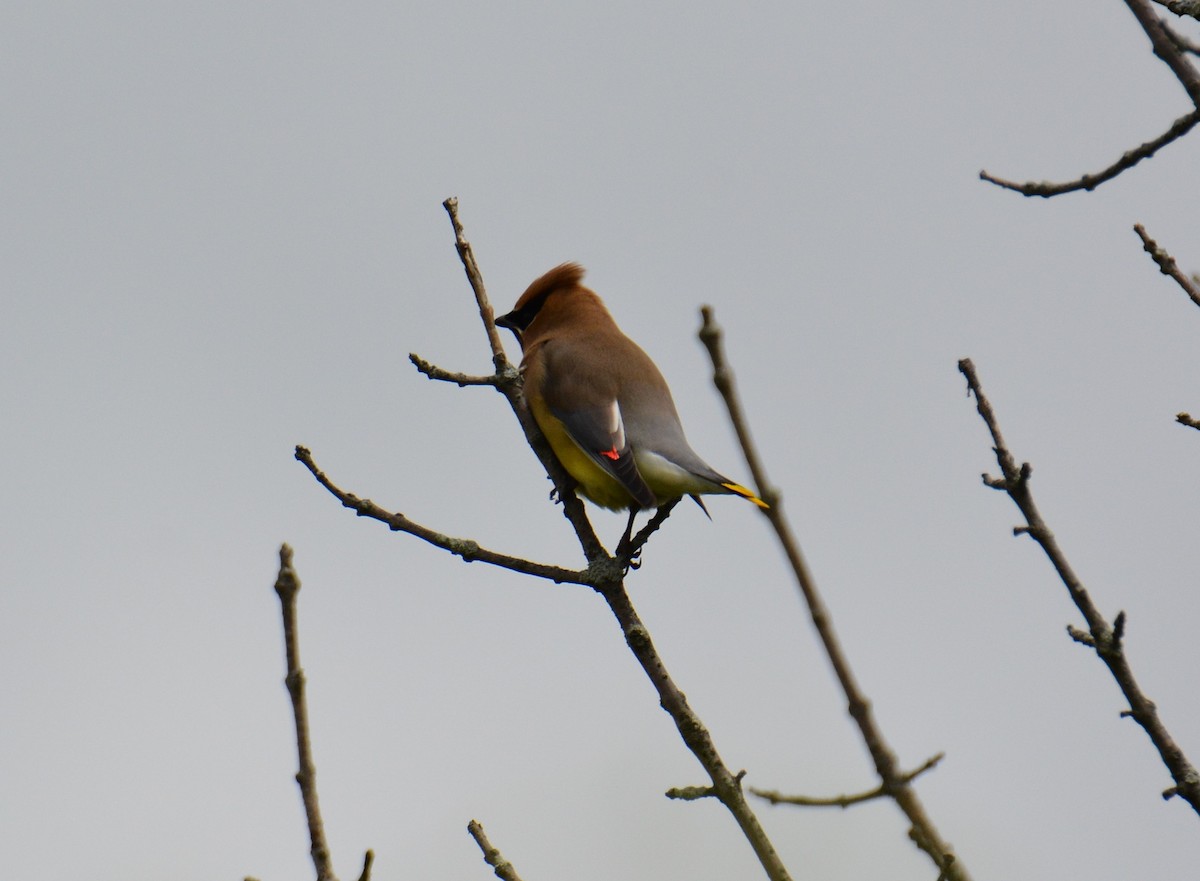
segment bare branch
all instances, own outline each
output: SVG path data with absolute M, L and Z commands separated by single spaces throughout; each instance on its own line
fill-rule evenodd
M 711 792 L 731 813 L 754 850 L 768 877 L 774 881 L 789 881 L 790 876 L 746 799 L 741 786 L 742 773 L 733 774 L 723 762 L 707 729 L 689 705 L 685 696 L 671 678 L 651 639 L 649 632 L 634 609 L 622 580 L 615 580 L 609 584 L 596 586 L 620 624 L 627 643 L 658 693 L 661 706 L 672 718 L 684 742 L 699 761 L 712 780 Z
M 300 665 L 296 598 L 301 585 L 292 563 L 292 549 L 285 543 L 280 550 L 280 566 L 275 587 L 281 603 L 285 640 L 287 671 L 285 681 L 292 704 L 296 733 L 299 767 L 296 777 L 301 793 L 310 835 L 311 854 L 317 874 L 317 881 L 336 881 L 319 807 L 305 693 L 305 676 Z
M 1195 419 L 1185 412 L 1182 412 L 1176 415 L 1176 421 L 1179 423 L 1189 427 L 1200 430 L 1200 420 Z
M 918 832 L 914 840 L 948 878 L 965 881 L 970 877 L 965 867 L 950 858 L 950 847 L 938 834 L 915 791 L 899 767 L 898 761 L 876 721 L 870 702 L 857 683 L 845 653 L 835 633 L 831 618 L 784 513 L 781 495 L 770 484 L 752 441 L 735 387 L 732 372 L 726 362 L 721 340 L 722 335 L 711 308 L 706 307 L 701 311 L 703 323 L 698 336 L 707 348 L 714 370 L 714 382 L 724 401 L 760 495 L 771 506 L 764 510 L 791 565 L 799 588 L 807 604 L 813 624 L 848 703 L 848 709 L 869 751 L 882 784 Z
M 723 398 L 732 424 L 760 497 L 769 507 L 760 509 L 765 514 L 777 507 L 782 501 L 779 491 L 768 483 L 764 467 L 752 438 L 737 395 L 732 371 L 725 362 L 721 339 L 721 328 L 716 324 L 712 307 L 704 305 L 701 309 L 702 325 L 698 332 L 699 339 L 705 345 L 713 365 L 713 383 Z
M 985 171 L 980 172 L 980 179 L 1027 196 L 1047 198 L 1079 190 L 1090 191 L 1110 180 L 1189 132 L 1200 120 L 1200 73 L 1185 56 L 1184 52 L 1196 50 L 1194 44 L 1178 34 L 1155 14 L 1148 0 L 1125 0 L 1128 6 L 1151 41 L 1153 51 L 1172 71 L 1191 99 L 1194 111 L 1177 119 L 1164 134 L 1124 153 L 1119 160 L 1097 174 L 1085 174 L 1074 180 L 1056 184 L 1048 181 L 1019 183 L 996 177 Z M 1191 14 L 1199 4 L 1194 0 L 1170 1 L 1166 5 L 1178 14 Z
M 773 790 L 762 790 L 751 787 L 750 792 L 774 805 L 781 804 L 815 807 L 834 807 L 845 808 L 856 804 L 891 796 L 886 786 L 881 784 L 873 789 L 860 793 L 827 797 L 817 797 L 797 795 L 786 795 Z M 900 779 L 905 783 L 910 783 L 918 776 L 935 767 L 944 757 L 945 753 L 938 753 L 929 759 L 916 769 L 902 774 Z
M 1196 305 L 1200 307 L 1200 288 L 1180 270 L 1174 258 L 1152 238 L 1147 233 L 1144 227 L 1140 224 L 1135 224 L 1133 228 L 1142 241 L 1145 250 L 1158 266 L 1161 273 L 1174 279 Z
M 374 859 L 374 851 L 369 849 L 365 853 L 363 867 L 359 877 L 358 881 L 370 881 L 370 874 Z
M 1081 190 L 1090 191 L 1153 155 L 1161 148 L 1187 134 L 1200 120 L 1200 110 L 1196 110 L 1176 120 L 1166 132 L 1158 137 L 1124 153 L 1115 163 L 1095 174 L 1085 174 L 1077 179 L 1060 183 L 1046 181 L 1019 183 L 996 177 L 985 171 L 978 173 L 981 179 L 1029 197 L 1041 197 L 1046 198 Z
M 505 353 L 495 322 L 495 318 L 472 247 L 465 237 L 464 229 L 458 217 L 458 197 L 449 197 L 442 203 L 450 218 L 455 236 L 455 244 L 474 294 L 492 353 L 493 363 L 497 374 L 504 374 L 512 370 Z
M 419 371 L 430 379 L 455 383 L 461 387 L 475 385 L 499 386 L 506 379 L 500 375 L 474 376 L 445 370 L 434 365 L 414 353 L 409 353 L 409 359 Z
M 467 828 L 482 852 L 486 863 L 493 868 L 495 875 L 503 881 L 521 881 L 513 865 L 504 858 L 498 849 L 493 846 L 488 839 L 481 824 L 475 820 L 471 820 Z
M 1176 784 L 1163 797 L 1180 795 L 1200 814 L 1200 776 L 1160 720 L 1155 704 L 1144 694 L 1134 677 L 1122 645 L 1125 617 L 1121 612 L 1111 626 L 1096 607 L 1082 583 L 1066 559 L 1054 536 L 1037 509 L 1029 487 L 1030 467 L 1026 464 L 1018 468 L 1001 434 L 992 406 L 983 393 L 971 359 L 961 359 L 958 366 L 967 381 L 969 393 L 975 396 L 978 410 L 991 435 L 997 460 L 1005 476 L 1007 493 L 1020 510 L 1027 524 L 1024 530 L 1042 548 L 1088 625 L 1086 639 L 1080 631 L 1068 631 L 1074 640 L 1093 649 L 1110 671 L 1130 706 L 1128 713 L 1145 730 Z
M 406 532 L 460 557 L 467 562 L 479 561 L 524 574 L 532 575 L 558 583 L 572 583 L 590 586 L 595 579 L 588 570 L 579 571 L 538 563 L 489 550 L 480 546 L 473 540 L 448 536 L 414 522 L 401 513 L 388 512 L 367 499 L 362 499 L 337 487 L 316 464 L 310 451 L 301 445 L 295 448 L 295 458 L 306 466 L 316 479 L 346 507 L 352 509 L 360 516 L 374 519 L 385 524 L 393 531 Z
M 1194 107 L 1200 111 L 1200 73 L 1183 54 L 1174 35 L 1172 28 L 1155 13 L 1149 0 L 1125 0 L 1126 4 L 1134 15 L 1151 41 L 1154 54 L 1162 60 L 1176 77 L 1187 93 Z

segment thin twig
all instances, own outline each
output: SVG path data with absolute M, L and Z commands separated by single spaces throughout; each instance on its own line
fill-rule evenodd
M 285 641 L 287 671 L 285 681 L 292 704 L 295 725 L 299 767 L 296 777 L 301 793 L 310 835 L 311 854 L 317 874 L 317 881 L 336 881 L 319 807 L 305 693 L 305 676 L 300 664 L 298 640 L 297 607 L 296 598 L 301 585 L 292 563 L 292 549 L 285 543 L 280 550 L 280 566 L 275 587 L 281 603 Z
M 1189 414 L 1185 412 L 1177 413 L 1176 420 L 1180 424 L 1200 430 L 1200 420 L 1196 420 Z
M 770 522 L 789 561 L 822 645 L 847 700 L 849 713 L 855 722 L 871 756 L 882 784 L 918 832 L 914 839 L 939 869 L 956 881 L 968 881 L 970 875 L 960 861 L 950 861 L 950 846 L 941 839 L 909 781 L 905 780 L 897 759 L 876 720 L 870 702 L 857 683 L 846 655 L 836 635 L 831 618 L 785 515 L 779 492 L 771 486 L 753 443 L 735 386 L 732 371 L 727 364 L 722 345 L 722 334 L 709 306 L 701 310 L 703 321 L 699 336 L 708 351 L 714 370 L 714 382 L 725 403 L 759 494 L 771 507 L 762 510 Z
M 749 792 L 766 800 L 772 804 L 786 804 L 811 807 L 836 807 L 843 808 L 869 801 L 890 796 L 891 794 L 885 785 L 881 784 L 873 789 L 864 792 L 837 796 L 820 797 L 784 794 L 774 790 L 763 790 L 751 787 Z M 920 775 L 933 768 L 944 758 L 945 753 L 938 753 L 912 771 L 902 774 L 900 779 L 905 783 L 910 783 Z
M 468 825 L 468 831 L 482 852 L 485 862 L 492 867 L 496 876 L 504 881 L 521 881 L 513 865 L 503 857 L 499 850 L 492 845 L 488 839 L 481 824 L 475 820 L 471 820 Z
M 559 583 L 592 584 L 589 570 L 574 570 L 538 563 L 489 550 L 470 539 L 451 537 L 414 522 L 401 513 L 389 512 L 367 499 L 362 499 L 337 487 L 316 464 L 310 451 L 301 445 L 295 448 L 295 458 L 304 464 L 318 481 L 346 507 L 355 511 L 359 516 L 371 518 L 387 525 L 391 530 L 405 532 L 452 553 L 468 562 L 478 561 Z
M 1042 548 L 1087 624 L 1087 640 L 1075 629 L 1068 631 L 1074 640 L 1092 648 L 1108 668 L 1131 707 L 1126 713 L 1145 730 L 1175 782 L 1174 786 L 1163 793 L 1164 799 L 1179 795 L 1200 814 L 1200 776 L 1159 718 L 1155 704 L 1142 691 L 1135 679 L 1125 653 L 1122 638 L 1125 622 L 1124 613 L 1120 613 L 1111 626 L 1094 604 L 1038 510 L 1029 487 L 1032 468 L 1027 462 L 1018 465 L 1003 438 L 992 406 L 983 393 L 971 359 L 961 359 L 959 369 L 967 380 L 968 393 L 975 396 L 978 411 L 988 429 L 1002 474 L 999 480 L 983 477 L 991 486 L 1000 483 L 1025 518 L 1025 525 L 1015 528 L 1014 533 L 1029 535 Z
M 465 236 L 464 229 L 458 217 L 458 197 L 449 197 L 442 203 L 450 218 L 455 237 L 455 245 L 475 296 L 480 315 L 492 353 L 494 367 L 497 374 L 504 374 L 512 370 L 504 350 L 495 322 L 495 318 L 472 247 Z
M 1019 183 L 996 177 L 985 171 L 980 171 L 979 177 L 1002 188 L 1012 190 L 1028 197 L 1040 197 L 1047 198 L 1079 190 L 1090 191 L 1153 155 L 1164 146 L 1182 137 L 1200 122 L 1200 110 L 1196 110 L 1177 119 L 1166 132 L 1158 137 L 1124 153 L 1115 163 L 1095 174 L 1085 174 L 1074 180 L 1058 183 L 1048 181 Z
M 481 376 L 475 376 L 462 373 L 448 371 L 436 366 L 414 353 L 410 353 L 409 358 L 418 371 L 430 379 L 455 383 L 461 387 L 477 385 L 483 385 L 496 387 L 503 381 L 503 377 L 497 374 Z
M 1134 224 L 1134 230 L 1141 239 L 1145 250 L 1158 266 L 1161 273 L 1170 277 L 1178 284 L 1196 305 L 1200 307 L 1200 288 L 1180 270 L 1174 258 L 1152 238 L 1147 233 L 1144 227 L 1140 224 Z

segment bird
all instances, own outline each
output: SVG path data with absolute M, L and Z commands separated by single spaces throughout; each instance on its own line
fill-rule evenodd
M 752 491 L 714 470 L 689 446 L 669 388 L 660 371 L 643 349 L 622 332 L 599 296 L 581 283 L 586 271 L 580 264 L 567 262 L 553 268 L 531 283 L 509 312 L 494 322 L 514 333 L 522 351 L 521 371 L 527 405 L 559 462 L 575 480 L 582 495 L 602 508 L 630 511 L 627 542 L 637 511 L 658 507 L 689 494 L 707 515 L 701 494 L 735 494 L 766 510 L 768 505 Z

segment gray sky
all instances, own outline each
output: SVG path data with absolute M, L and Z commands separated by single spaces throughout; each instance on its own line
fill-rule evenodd
M 811 4 L 370 4 L 11 3 L 0 11 L 3 193 L 0 448 L 5 468 L 0 577 L 0 844 L 10 878 L 307 878 L 311 871 L 297 790 L 274 579 L 279 543 L 294 544 L 322 805 L 339 874 L 351 878 L 371 846 L 379 879 L 489 878 L 464 826 L 476 817 L 526 879 L 759 878 L 751 851 L 718 805 L 667 802 L 665 788 L 704 782 L 596 595 L 462 562 L 344 511 L 291 457 L 301 442 L 345 489 L 501 551 L 577 566 L 579 551 L 499 395 L 427 382 L 406 361 L 411 350 L 449 369 L 486 372 L 489 357 L 440 202 L 454 194 L 498 308 L 550 266 L 572 259 L 670 379 L 693 445 L 722 472 L 747 477 L 695 336 L 699 304 L 715 306 L 755 432 L 863 684 L 906 767 L 945 749 L 948 759 L 919 786 L 933 818 L 977 878 L 1182 877 L 1200 858 L 1195 814 L 1158 796 L 1170 781 L 1101 665 L 1064 636 L 1078 617 L 1035 545 L 1011 535 L 1017 511 L 978 479 L 996 466 L 955 362 L 973 356 L 1016 455 L 1034 463 L 1037 501 L 1103 610 L 1129 612 L 1128 650 L 1142 683 L 1193 760 L 1200 760 L 1195 569 L 1200 436 L 1173 423 L 1177 410 L 1199 412 L 1200 312 L 1151 264 L 1130 227 L 1140 221 L 1189 268 L 1200 266 L 1195 230 L 1196 136 L 1094 193 L 1033 202 L 978 182 L 979 168 L 1013 178 L 1071 178 L 1158 134 L 1190 106 L 1122 3 L 1014 2 L 981 6 L 949 2 L 829 9 Z M 825 795 L 872 787 L 872 772 L 763 521 L 738 499 L 712 500 L 713 522 L 683 506 L 649 548 L 630 590 L 672 672 L 732 766 L 755 785 Z M 826 813 L 760 809 L 796 879 L 931 879 L 896 809 L 885 803 Z M 622 518 L 599 512 L 596 527 L 613 543 Z

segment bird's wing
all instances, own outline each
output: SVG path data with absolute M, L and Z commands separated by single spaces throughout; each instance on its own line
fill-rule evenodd
M 569 347 L 550 344 L 545 346 L 546 368 L 542 382 L 542 396 L 552 415 L 560 421 L 573 441 L 606 472 L 616 479 L 630 494 L 639 506 L 645 508 L 657 507 L 658 500 L 638 471 L 626 434 L 615 389 L 585 363 L 572 356 Z

